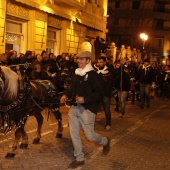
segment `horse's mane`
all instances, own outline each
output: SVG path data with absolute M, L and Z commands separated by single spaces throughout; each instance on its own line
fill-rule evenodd
M 4 73 L 5 81 L 5 85 L 4 89 L 5 87 L 4 91 L 5 90 L 3 94 L 4 95 L 0 97 L 4 100 L 3 101 L 7 102 L 11 102 L 15 99 L 17 98 L 18 90 L 18 77 L 17 73 L 16 73 L 9 68 L 4 66 L 1 66 L 2 72 Z

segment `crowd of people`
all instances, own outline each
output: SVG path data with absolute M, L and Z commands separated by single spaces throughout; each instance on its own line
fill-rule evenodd
M 108 130 L 111 128 L 111 114 L 110 105 L 112 96 L 114 96 L 116 103 L 115 110 L 119 112 L 119 116 L 123 117 L 126 111 L 126 103 L 129 96 L 132 104 L 137 100 L 139 100 L 141 110 L 145 107 L 150 108 L 150 96 L 151 98 L 150 90 L 159 87 L 160 91 L 160 96 L 166 94 L 168 99 L 170 96 L 170 66 L 166 65 L 162 66 L 155 63 L 150 63 L 148 58 L 144 59 L 143 63 L 138 63 L 127 61 L 117 61 L 113 63 L 109 62 L 109 58 L 103 56 L 99 56 L 96 61 L 92 62 L 92 54 L 88 51 L 83 51 L 80 53 L 71 55 L 66 53 L 56 56 L 52 53 L 48 54 L 43 50 L 41 54 L 37 54 L 33 51 L 28 51 L 24 54 L 17 55 L 17 51 L 11 50 L 7 53 L 0 54 L 0 65 L 10 66 L 21 64 L 29 64 L 29 66 L 26 70 L 25 74 L 29 77 L 30 80 L 50 80 L 64 93 L 60 100 L 62 103 L 67 101 L 69 99 L 73 99 L 69 112 L 69 124 L 71 137 L 74 148 L 74 155 L 77 159 L 69 165 L 69 168 L 75 168 L 84 165 L 84 154 L 82 150 L 82 145 L 79 132 L 81 126 L 86 136 L 89 140 L 97 143 L 103 147 L 103 154 L 108 155 L 110 148 L 110 140 L 108 137 L 104 137 L 94 131 L 95 118 L 101 103 L 103 106 L 106 119 L 105 129 Z M 69 87 L 66 86 L 66 79 L 61 80 L 61 76 L 69 78 Z

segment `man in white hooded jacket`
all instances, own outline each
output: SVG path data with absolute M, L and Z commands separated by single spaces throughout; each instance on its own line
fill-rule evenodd
M 74 149 L 74 155 L 77 159 L 69 164 L 68 169 L 74 169 L 85 164 L 84 158 L 84 154 L 82 150 L 82 144 L 80 136 L 80 128 L 82 127 L 83 130 L 88 140 L 95 142 L 100 145 L 103 146 L 103 154 L 107 155 L 110 150 L 110 139 L 107 137 L 103 137 L 99 134 L 95 133 L 94 129 L 95 119 L 100 104 L 100 100 L 102 96 L 102 88 L 98 75 L 94 70 L 91 64 L 91 53 L 88 51 L 83 51 L 77 55 L 77 59 L 78 67 L 80 67 L 75 70 L 75 75 L 71 82 L 70 87 L 64 94 L 61 98 L 61 103 L 66 102 L 68 98 L 70 98 L 74 99 L 74 101 L 71 106 L 69 112 L 69 121 L 70 133 Z

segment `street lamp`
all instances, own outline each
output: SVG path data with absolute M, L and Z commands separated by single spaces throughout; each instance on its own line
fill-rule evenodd
M 148 35 L 144 34 L 146 33 L 141 33 L 140 36 L 141 40 L 142 38 L 143 44 L 143 51 L 145 47 L 145 42 L 148 38 Z

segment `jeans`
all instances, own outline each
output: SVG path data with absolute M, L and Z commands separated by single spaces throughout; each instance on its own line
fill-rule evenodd
M 143 108 L 145 100 L 146 99 L 147 106 L 150 106 L 150 86 L 152 85 L 148 84 L 141 84 L 140 82 L 140 93 L 141 105 Z
M 105 114 L 106 120 L 106 127 L 107 125 L 111 126 L 111 117 L 110 104 L 111 98 L 109 97 L 103 96 L 102 101 L 103 106 Z
M 120 104 L 119 102 L 120 110 L 119 108 L 120 113 L 124 115 L 125 111 L 125 108 L 128 95 L 128 91 L 121 91 L 123 92 L 118 91 L 119 100 Z
M 100 145 L 104 147 L 107 143 L 107 139 L 106 137 L 102 137 L 101 135 L 94 132 L 94 127 L 95 119 L 96 115 L 90 111 L 85 109 L 84 108 L 83 106 L 79 105 L 75 106 L 71 106 L 70 110 L 69 111 L 69 121 L 70 133 L 74 149 L 74 156 L 75 156 L 77 161 L 83 161 L 84 159 L 84 154 L 82 150 L 82 144 L 80 136 L 80 128 L 82 127 L 83 130 L 88 140 L 95 142 Z

